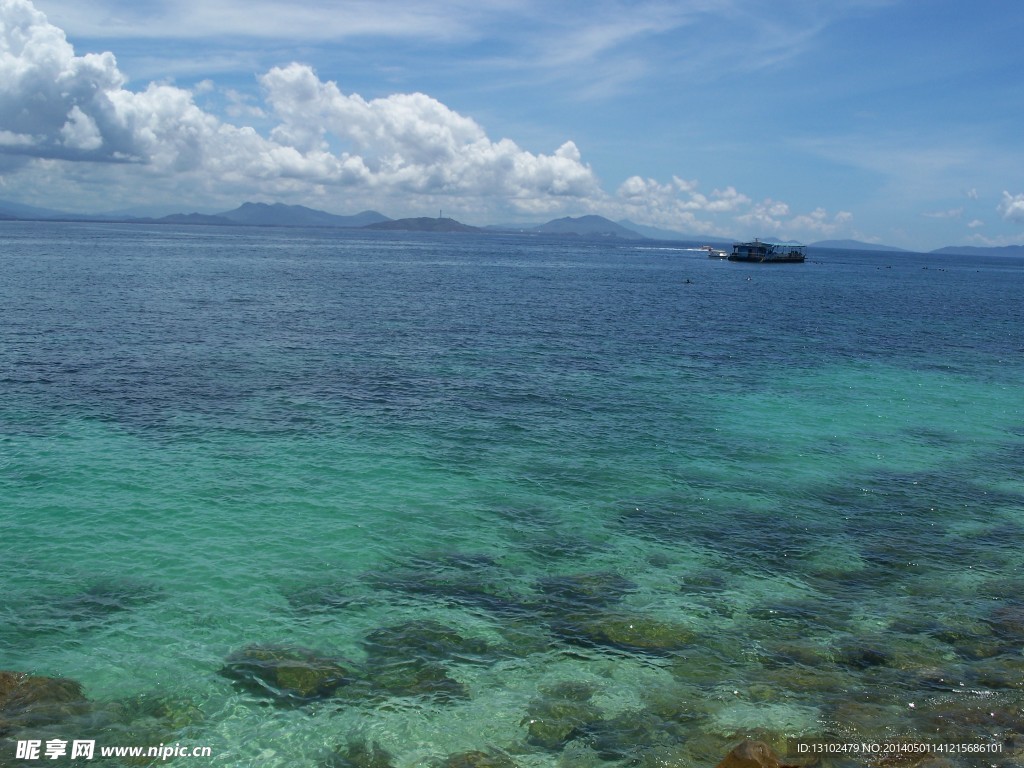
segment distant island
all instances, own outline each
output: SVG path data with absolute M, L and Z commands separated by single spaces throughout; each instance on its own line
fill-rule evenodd
M 130 220 L 141 222 L 206 225 L 215 226 L 241 225 L 247 226 L 314 227 L 356 228 L 371 224 L 391 221 L 388 217 L 375 211 L 366 211 L 350 216 L 341 216 L 297 205 L 254 203 L 248 202 L 235 209 L 217 214 L 202 214 L 198 213 L 174 214 L 158 218 L 144 217 Z
M 809 247 L 838 249 L 849 250 L 866 250 L 882 252 L 910 252 L 905 249 L 876 243 L 871 243 L 850 239 L 845 239 L 841 240 L 827 240 L 819 241 L 809 244 Z
M 483 229 L 463 224 L 451 218 L 440 218 L 418 217 L 384 221 L 369 224 L 361 227 L 363 229 L 394 231 L 445 232 L 485 232 Z
M 312 227 L 390 231 L 499 233 L 529 234 L 556 237 L 630 241 L 669 241 L 689 245 L 713 245 L 721 247 L 737 240 L 701 234 L 686 233 L 640 225 L 626 219 L 615 222 L 598 215 L 558 218 L 542 224 L 470 226 L 451 218 L 422 217 L 394 219 L 370 209 L 351 215 L 338 215 L 304 206 L 275 203 L 246 202 L 234 209 L 218 213 L 176 213 L 159 217 L 130 215 L 126 212 L 107 214 L 74 214 L 0 200 L 0 221 L 84 221 L 150 224 L 277 227 Z M 1000 247 L 949 246 L 929 252 L 938 255 L 976 255 L 1024 257 L 1024 244 Z M 835 239 L 809 243 L 811 248 L 911 253 L 902 248 L 850 239 Z
M 606 218 L 595 215 L 588 215 L 579 217 L 567 217 L 554 220 L 533 228 L 531 231 L 543 234 L 574 235 L 613 237 L 628 239 L 647 239 L 644 235 L 615 223 Z
M 218 215 L 234 223 L 259 226 L 298 226 L 355 228 L 391 220 L 377 211 L 367 210 L 354 215 L 344 216 L 337 215 L 299 205 L 269 204 L 247 202 L 236 209 Z
M 1010 246 L 994 247 L 954 246 L 949 246 L 932 251 L 931 253 L 951 255 L 972 255 L 995 256 L 1024 257 L 1024 245 L 1008 245 Z

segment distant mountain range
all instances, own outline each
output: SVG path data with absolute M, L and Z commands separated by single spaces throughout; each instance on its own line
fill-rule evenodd
M 247 202 L 238 208 L 218 215 L 233 223 L 238 224 L 260 226 L 279 226 L 340 227 L 344 228 L 361 227 L 391 221 L 389 217 L 375 211 L 369 210 L 350 216 L 341 216 L 297 205 L 255 203 Z
M 586 236 L 615 237 L 627 239 L 639 239 L 645 237 L 635 230 L 626 228 L 603 217 L 595 215 L 587 215 L 575 218 L 567 217 L 553 220 L 532 229 L 531 231 L 543 234 Z
M 4 201 L 0 201 L 0 214 L 6 219 L 37 220 L 42 220 L 58 218 L 73 217 L 73 214 L 67 214 L 57 211 Z
M 958 246 L 949 246 L 933 250 L 927 253 L 938 255 L 962 255 L 1024 257 L 1024 244 L 996 247 Z M 874 243 L 870 243 L 854 240 L 826 240 L 810 244 L 811 247 L 850 250 L 867 250 L 879 252 L 895 252 L 912 253 L 906 249 Z
M 953 255 L 974 255 L 999 256 L 1024 257 L 1024 245 L 1009 245 L 1011 246 L 993 247 L 951 246 L 938 249 L 930 253 Z
M 375 211 L 364 211 L 358 214 L 347 216 L 337 215 L 299 205 L 271 204 L 247 202 L 235 209 L 217 214 L 202 214 L 198 213 L 174 214 L 158 218 L 144 217 L 130 220 L 176 224 L 265 226 L 284 227 L 321 227 L 354 228 L 391 221 L 388 217 Z
M 228 226 L 234 225 L 255 226 L 327 227 L 354 228 L 392 220 L 381 213 L 369 210 L 350 216 L 337 215 L 299 205 L 271 204 L 247 202 L 235 209 L 217 214 L 189 213 L 176 213 L 159 217 L 131 215 L 127 213 L 87 214 L 76 214 L 0 201 L 0 217 L 24 220 L 115 221 L 144 223 L 160 223 Z
M 453 219 L 425 217 L 393 220 L 377 211 L 368 210 L 352 215 L 337 215 L 299 205 L 273 204 L 247 202 L 235 209 L 216 214 L 178 213 L 160 217 L 133 216 L 126 212 L 102 214 L 75 214 L 0 200 L 0 220 L 116 221 L 130 223 L 160 223 L 189 225 L 366 228 L 385 230 L 445 232 L 508 232 L 541 234 L 549 236 L 633 240 L 650 239 L 716 245 L 728 244 L 734 240 L 712 236 L 691 234 L 640 225 L 625 219 L 616 223 L 602 216 L 589 215 L 556 219 L 543 224 L 490 226 L 482 229 L 463 224 Z M 948 246 L 930 252 L 942 255 L 959 255 L 1024 256 L 1024 245 L 998 247 Z M 854 240 L 823 240 L 809 244 L 814 248 L 895 252 L 909 252 L 902 248 Z
M 819 241 L 809 244 L 809 247 L 838 249 L 849 250 L 866 250 L 884 252 L 910 252 L 901 248 L 874 243 L 870 243 L 851 239 L 843 240 L 827 240 Z
M 361 227 L 365 229 L 392 231 L 448 232 L 483 232 L 483 229 L 463 224 L 451 218 L 418 217 L 370 223 Z

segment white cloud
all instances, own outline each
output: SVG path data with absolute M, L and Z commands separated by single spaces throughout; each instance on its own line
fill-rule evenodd
M 0 148 L 5 147 L 11 148 L 24 147 L 31 147 L 38 143 L 38 138 L 27 134 L 21 134 L 5 130 L 0 130 Z
M 925 218 L 948 219 L 959 218 L 963 215 L 964 211 L 963 207 L 956 208 L 942 211 L 928 212 L 922 214 Z
M 1008 191 L 1003 191 L 1003 198 L 998 207 L 997 210 L 1004 219 L 1015 221 L 1020 221 L 1024 220 L 1024 194 L 1011 195 Z
M 849 225 L 853 218 L 851 212 L 841 211 L 833 215 L 820 207 L 806 214 L 793 214 L 787 203 L 769 198 L 757 203 L 731 186 L 715 190 L 708 195 L 698 192 L 698 182 L 684 180 L 676 175 L 669 184 L 633 175 L 620 185 L 616 198 L 605 203 L 604 210 L 644 223 L 694 234 L 718 234 L 735 237 L 737 224 L 754 233 L 798 237 L 831 235 Z
M 984 226 L 984 222 L 978 219 L 974 219 L 967 224 L 968 227 L 973 229 L 978 228 Z
M 845 211 L 841 211 L 830 217 L 826 210 L 820 207 L 809 213 L 795 216 L 786 225 L 790 231 L 819 234 L 824 236 L 834 234 L 842 226 L 850 223 L 853 218 L 852 213 Z
M 310 67 L 298 64 L 273 68 L 261 78 L 271 119 L 277 123 L 266 137 L 250 126 L 228 124 L 197 106 L 192 92 L 171 85 L 151 84 L 143 91 L 128 91 L 112 53 L 76 55 L 61 30 L 51 24 L 26 0 L 0 0 L 0 152 L 64 160 L 138 164 L 149 174 L 176 175 L 200 184 L 216 180 L 242 187 L 246 181 L 268 194 L 293 188 L 296 181 L 313 185 L 360 186 L 379 191 L 418 195 L 499 196 L 528 211 L 559 207 L 559 198 L 579 198 L 599 193 L 598 181 L 573 142 L 567 141 L 551 155 L 528 153 L 509 139 L 491 140 L 479 124 L 422 93 L 398 94 L 368 101 L 355 94 L 343 94 L 334 82 L 322 82 Z M 259 107 L 236 100 L 236 116 L 263 116 Z M 195 93 L 209 94 L 212 84 L 202 81 Z
M 754 205 L 749 211 L 736 217 L 737 221 L 759 232 L 771 233 L 776 236 L 799 238 L 813 236 L 831 236 L 849 226 L 853 220 L 853 213 L 846 211 L 840 211 L 831 216 L 824 208 L 818 207 L 808 213 L 791 215 L 790 206 L 784 202 L 767 199 L 762 202 Z
M 294 64 L 273 69 L 260 79 L 273 114 L 280 122 L 270 135 L 275 142 L 302 152 L 325 151 L 336 142 L 365 162 L 372 183 L 410 192 L 504 196 L 514 203 L 546 196 L 584 197 L 598 192 L 598 183 L 573 142 L 566 142 L 551 155 L 537 155 L 524 151 L 508 138 L 493 142 L 475 121 L 457 113 L 435 99 L 420 93 L 398 94 L 368 101 L 355 94 L 343 94 L 334 82 L 321 82 L 310 67 Z
M 713 212 L 729 212 L 734 211 L 750 203 L 750 198 L 736 191 L 734 187 L 730 186 L 722 190 L 714 190 L 711 195 L 711 200 L 706 203 L 705 210 Z
M 130 198 L 143 188 L 166 199 L 282 198 L 332 205 L 341 195 L 385 210 L 453 208 L 466 212 L 575 213 L 586 211 L 694 233 L 733 235 L 740 226 L 757 234 L 830 234 L 850 222 L 850 213 L 830 214 L 821 208 L 795 215 L 787 203 L 769 199 L 758 202 L 729 184 L 703 192 L 698 182 L 675 175 L 665 182 L 633 175 L 613 195 L 605 192 L 575 143 L 568 139 L 550 153 L 530 152 L 508 138 L 493 139 L 478 122 L 424 93 L 401 93 L 370 99 L 345 91 L 303 63 L 274 66 L 259 77 L 260 95 L 250 96 L 201 79 L 190 91 L 164 81 L 131 90 L 112 53 L 77 55 L 63 33 L 27 0 L 0 0 L 0 167 L 10 180 L 19 168 L 31 167 L 22 177 L 25 190 L 75 190 L 81 200 L 102 188 Z M 612 2 L 579 28 L 560 53 L 563 63 L 584 66 L 632 40 L 687 23 L 687 11 L 654 1 L 628 7 Z M 437 9 L 401 0 L 386 13 L 371 3 L 348 3 L 350 34 L 396 34 L 439 16 Z M 246 12 L 251 19 L 234 20 L 225 15 L 233 0 L 215 6 L 180 0 L 198 30 L 229 24 L 265 25 L 262 0 Z M 141 29 L 170 13 L 170 4 L 104 5 L 109 23 Z M 523 16 L 524 6 L 504 0 L 487 0 L 493 13 Z M 578 19 L 561 9 L 553 23 L 560 29 Z M 537 47 L 538 59 L 554 60 L 547 37 Z M 63 13 L 84 14 L 81 4 L 54 3 Z M 301 17 L 327 0 L 310 0 L 295 12 Z M 475 0 L 446 0 L 477 14 Z M 629 24 L 617 22 L 629 8 L 637 12 Z M 390 12 L 398 19 L 393 29 L 384 22 Z M 224 109 L 219 117 L 210 104 Z
M 781 231 L 784 225 L 783 217 L 789 216 L 790 211 L 789 206 L 785 203 L 767 198 L 763 202 L 756 204 L 747 212 L 737 217 L 737 221 L 755 229 L 776 233 Z
M 634 219 L 641 223 L 678 230 L 711 234 L 717 231 L 716 223 L 708 216 L 697 216 L 706 211 L 709 202 L 707 198 L 697 191 L 698 183 L 675 176 L 670 183 L 662 183 L 650 178 L 645 179 L 639 176 L 632 176 L 620 185 L 615 200 L 607 203 L 606 207 L 609 212 L 615 211 L 614 216 Z
M 48 23 L 43 15 L 25 0 L 0 0 L 0 130 L 7 134 L 33 137 L 31 143 L 20 142 L 18 147 L 28 154 L 57 157 L 83 157 L 95 152 L 103 145 L 102 133 L 112 130 L 115 119 L 107 95 L 121 88 L 124 82 L 111 53 L 76 57 L 62 31 Z
M 652 206 L 679 214 L 686 212 L 698 212 L 715 213 L 730 212 L 750 203 L 750 199 L 731 186 L 721 190 L 715 189 L 709 197 L 697 191 L 699 182 L 690 181 L 674 176 L 671 182 L 664 184 L 652 179 L 645 179 L 634 175 L 621 184 L 618 191 L 619 198 L 634 206 Z
M 62 142 L 65 146 L 75 150 L 90 151 L 95 150 L 102 146 L 103 140 L 98 127 L 94 119 L 83 112 L 78 105 L 73 105 L 69 113 L 68 119 L 60 131 Z

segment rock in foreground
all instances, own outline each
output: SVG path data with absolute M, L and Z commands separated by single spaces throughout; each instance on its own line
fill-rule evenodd
M 331 696 L 337 689 L 351 681 L 349 671 L 335 660 L 305 649 L 286 646 L 252 645 L 230 655 L 220 673 L 243 688 L 252 692 L 284 700 L 308 701 Z
M 60 722 L 70 717 L 84 713 L 89 706 L 80 685 L 72 680 L 30 675 L 26 673 L 6 671 L 0 671 L 0 736 L 22 727 L 34 727 Z
M 781 764 L 779 758 L 771 748 L 763 742 L 748 739 L 736 746 L 721 762 L 717 764 L 716 768 L 788 768 Z

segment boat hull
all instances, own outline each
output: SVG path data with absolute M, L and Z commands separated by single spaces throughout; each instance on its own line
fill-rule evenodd
M 770 257 L 760 256 L 756 257 L 752 256 L 742 256 L 734 254 L 728 256 L 728 260 L 740 262 L 767 263 L 802 263 L 806 260 L 804 256 L 776 256 Z
M 792 244 L 769 243 L 756 239 L 752 242 L 740 243 L 735 243 L 732 252 L 727 258 L 731 261 L 759 263 L 801 263 L 805 261 L 804 246 Z

